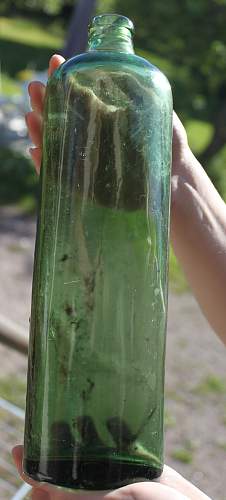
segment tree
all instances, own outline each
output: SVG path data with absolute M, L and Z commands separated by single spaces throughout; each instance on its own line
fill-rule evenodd
M 136 29 L 136 46 L 145 49 L 169 62 L 169 77 L 172 84 L 176 109 L 184 119 L 192 116 L 195 118 L 209 121 L 213 124 L 214 132 L 210 143 L 201 156 L 202 161 L 207 167 L 207 162 L 226 144 L 226 4 L 226 0 L 171 0 L 167 2 L 156 0 L 149 2 L 139 2 L 135 0 L 115 0 L 114 5 L 115 10 L 129 17 L 134 21 Z
M 96 0 L 81 0 L 75 4 L 73 13 L 70 24 L 67 38 L 65 46 L 63 52 L 64 57 L 68 58 L 73 56 L 73 55 L 81 53 L 85 51 L 87 44 L 87 33 L 88 25 L 93 13 L 95 6 Z
M 34 13 L 50 15 L 57 15 L 63 8 L 65 4 L 72 4 L 74 0 L 67 0 L 66 2 L 63 0 L 5 0 L 1 0 L 0 5 L 0 14 L 4 14 L 8 15 L 17 13 L 19 12 L 25 14 L 29 14 Z
M 172 0 L 168 1 L 160 0 L 145 1 L 133 0 L 96 0 L 96 12 L 118 12 L 131 18 L 135 25 L 135 48 L 147 50 L 146 55 L 166 73 L 172 85 L 174 97 L 175 108 L 184 121 L 194 118 L 210 122 L 213 126 L 213 133 L 210 143 L 199 157 L 208 170 L 208 162 L 222 149 L 226 142 L 226 0 Z M 77 0 L 78 9 L 73 18 L 65 51 L 67 57 L 76 51 L 83 51 L 85 47 L 88 20 L 94 7 L 94 0 Z M 68 16 L 73 8 L 76 0 L 20 0 L 2 0 L 0 10 L 5 6 L 18 6 L 39 12 L 44 12 L 56 16 L 60 16 L 65 20 L 65 8 Z

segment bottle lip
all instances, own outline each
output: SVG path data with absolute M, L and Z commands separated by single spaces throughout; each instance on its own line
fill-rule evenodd
M 113 27 L 117 29 L 118 28 L 125 28 L 132 32 L 133 34 L 134 30 L 134 25 L 132 21 L 128 18 L 125 16 L 118 14 L 104 14 L 96 16 L 95 16 L 92 20 L 89 26 L 89 33 L 91 33 L 97 28 L 104 28 L 109 27 L 107 28 Z

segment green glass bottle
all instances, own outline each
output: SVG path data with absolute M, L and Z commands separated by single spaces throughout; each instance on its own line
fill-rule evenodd
M 36 243 L 33 283 L 24 456 L 24 472 L 34 479 L 76 489 L 105 490 L 141 480 L 150 480 L 159 476 L 163 466 L 163 424 L 165 339 L 167 308 L 167 283 L 172 122 L 172 99 L 170 86 L 164 75 L 153 65 L 134 54 L 132 40 L 133 25 L 126 17 L 115 15 L 102 15 L 93 19 L 89 31 L 89 51 L 69 60 L 58 68 L 48 82 L 45 111 L 40 207 Z

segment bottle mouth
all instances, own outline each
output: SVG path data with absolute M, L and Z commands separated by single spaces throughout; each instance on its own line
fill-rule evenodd
M 127 29 L 131 32 L 133 33 L 134 31 L 134 26 L 132 21 L 126 17 L 121 15 L 115 14 L 102 14 L 104 15 L 99 15 L 94 17 L 91 22 L 89 26 L 89 34 L 91 34 L 98 29 L 100 29 L 104 31 L 107 29 L 121 29 L 119 28 Z

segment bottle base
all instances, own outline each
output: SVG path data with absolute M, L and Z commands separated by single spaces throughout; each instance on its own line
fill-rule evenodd
M 80 459 L 76 461 L 70 460 L 50 460 L 44 462 L 24 459 L 24 472 L 31 478 L 37 481 L 42 481 L 66 488 L 76 489 L 97 490 L 106 490 L 118 488 L 132 483 L 144 481 L 150 481 L 159 477 L 162 473 L 162 469 L 150 466 L 151 465 L 132 462 L 115 461 L 111 459 L 101 459 L 96 461 L 85 459 Z

